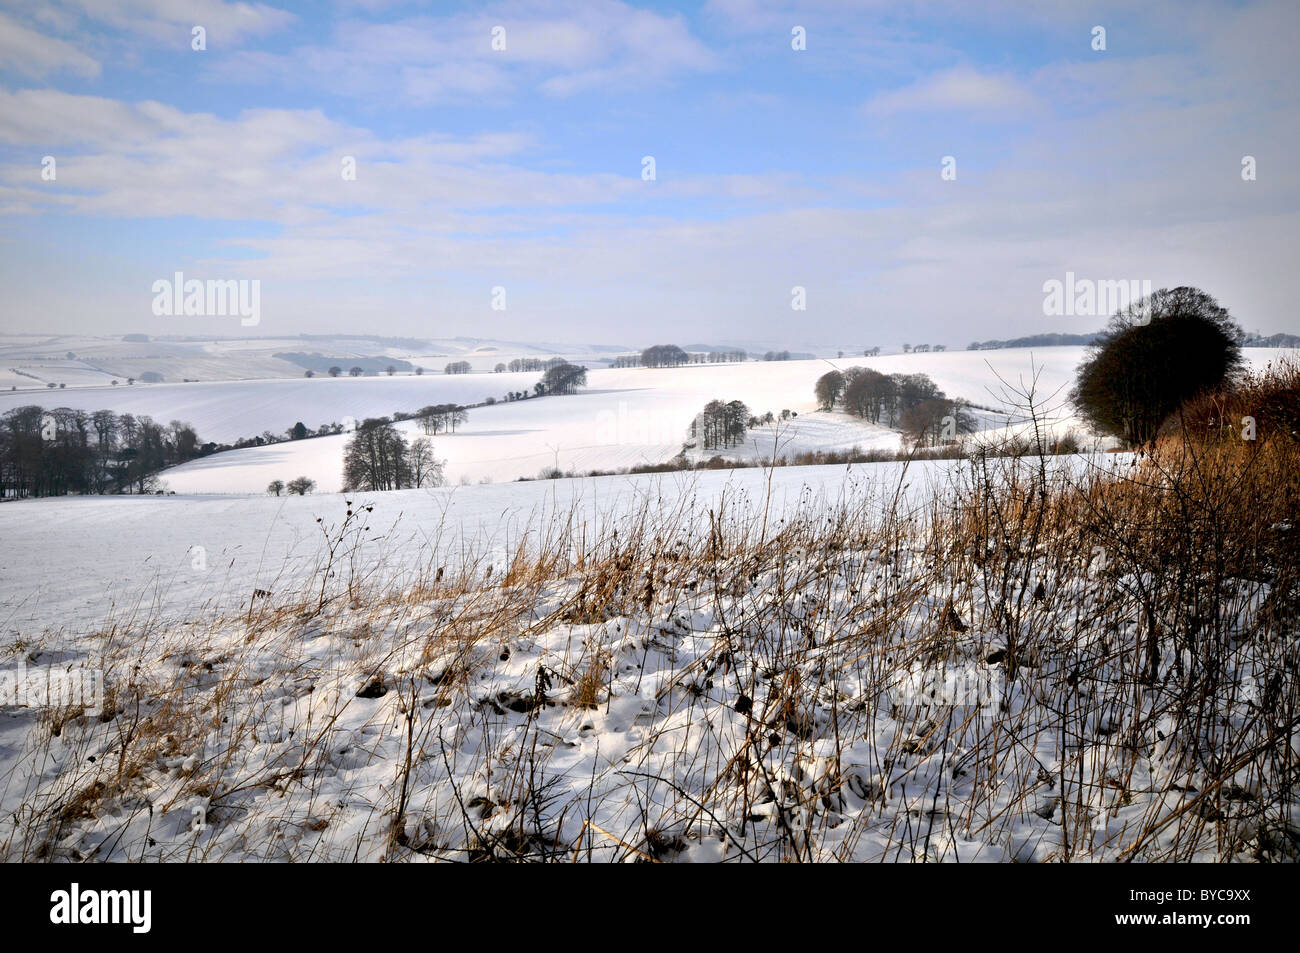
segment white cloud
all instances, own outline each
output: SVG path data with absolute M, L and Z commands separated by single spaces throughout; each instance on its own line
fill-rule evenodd
M 962 66 L 941 71 L 921 79 L 908 86 L 876 95 L 864 108 L 870 115 L 885 116 L 905 112 L 928 111 L 998 111 L 1023 113 L 1036 107 L 1039 103 L 1029 89 L 1009 74 L 983 73 L 969 67 Z
M 91 19 L 107 23 L 126 32 L 145 35 L 161 42 L 189 46 L 191 28 L 202 25 L 207 34 L 209 46 L 235 43 L 245 38 L 266 36 L 287 26 L 297 18 L 291 13 L 262 3 L 232 2 L 225 0 L 65 0 L 69 5 Z
M 97 77 L 101 70 L 100 63 L 65 41 L 44 35 L 28 28 L 0 12 L 0 69 L 8 68 L 30 78 L 43 78 L 59 72 L 68 72 L 85 77 Z
M 554 96 L 567 96 L 593 88 L 633 88 L 716 67 L 716 56 L 692 34 L 683 17 L 637 9 L 617 0 L 569 0 L 561 2 L 520 1 L 443 17 L 421 16 L 383 23 L 354 19 L 338 23 L 328 44 L 304 45 L 284 54 L 246 51 L 216 65 L 219 76 L 228 81 L 262 83 L 269 79 L 327 89 L 335 93 L 381 102 L 393 100 L 393 75 L 401 79 L 399 103 L 421 105 L 500 98 L 535 85 Z M 492 30 L 499 25 L 505 29 L 505 50 L 492 49 Z

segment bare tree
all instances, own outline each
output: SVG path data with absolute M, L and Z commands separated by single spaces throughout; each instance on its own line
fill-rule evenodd
M 344 490 L 383 490 L 400 489 L 411 484 L 405 438 L 393 427 L 389 418 L 368 418 L 360 424 L 344 450 Z
M 305 476 L 301 476 L 289 481 L 286 485 L 286 490 L 293 495 L 305 496 L 316 488 L 316 482 Z
M 439 460 L 434 456 L 432 442 L 422 437 L 411 442 L 407 454 L 407 461 L 412 485 L 416 488 L 443 486 L 445 482 L 445 460 Z

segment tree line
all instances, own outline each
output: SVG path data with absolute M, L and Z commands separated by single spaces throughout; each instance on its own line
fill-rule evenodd
M 498 374 L 507 370 L 513 373 L 545 371 L 554 367 L 568 362 L 561 356 L 549 359 L 531 358 L 516 358 L 507 363 L 498 363 L 494 369 Z
M 457 426 L 465 423 L 468 419 L 468 413 L 464 406 L 453 404 L 440 404 L 438 405 L 428 405 L 415 412 L 412 416 L 419 424 L 426 435 L 436 435 L 441 431 L 454 432 Z
M 637 354 L 616 356 L 611 363 L 612 368 L 647 367 L 669 367 L 687 364 L 709 364 L 746 362 L 749 358 L 748 352 L 740 349 L 688 352 L 676 345 L 655 345 Z
M 750 357 L 746 351 L 739 349 L 721 351 L 689 352 L 677 345 L 667 344 L 652 346 L 635 355 L 622 356 L 615 359 L 612 366 L 617 367 L 643 366 L 651 368 L 680 366 L 690 364 L 738 363 L 747 361 Z
M 92 412 L 64 407 L 47 410 L 34 404 L 11 409 L 0 418 L 0 497 L 35 497 L 65 495 L 71 493 L 144 493 L 157 491 L 157 473 L 165 468 L 202 456 L 208 452 L 191 425 L 178 421 L 162 424 L 145 415 L 119 414 L 105 409 Z

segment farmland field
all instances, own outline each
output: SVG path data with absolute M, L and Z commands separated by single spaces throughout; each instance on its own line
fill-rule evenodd
M 756 415 L 788 409 L 800 415 L 776 426 L 757 429 L 729 457 L 766 459 L 807 450 L 898 449 L 899 434 L 844 414 L 816 412 L 814 381 L 833 367 L 868 366 L 886 373 L 926 373 L 950 396 L 1009 413 L 1013 431 L 1017 418 L 1008 393 L 1028 382 L 1036 370 L 1039 397 L 1051 412 L 1053 430 L 1084 432 L 1064 397 L 1085 349 L 1066 347 L 921 354 L 823 360 L 589 370 L 589 387 L 574 396 L 504 402 L 506 392 L 530 390 L 541 374 L 521 373 L 237 381 L 67 389 L 47 396 L 0 394 L 0 410 L 36 401 L 91 410 L 103 408 L 192 423 L 203 440 L 229 441 L 270 431 L 281 434 L 299 420 L 313 430 L 321 424 L 412 411 L 432 403 L 476 403 L 495 396 L 497 405 L 472 409 L 467 424 L 433 439 L 435 454 L 446 462 L 450 482 L 508 481 L 534 477 L 548 467 L 579 473 L 664 462 L 681 452 L 690 421 L 710 399 L 743 400 Z M 322 491 L 337 491 L 342 486 L 342 457 L 346 434 L 231 451 L 185 464 L 163 473 L 165 487 L 178 493 L 260 493 L 271 480 L 310 476 Z M 1262 366 L 1285 351 L 1249 348 L 1245 353 L 1252 366 Z M 1008 415 L 976 410 L 981 428 L 1008 427 Z M 409 439 L 421 434 L 417 423 L 398 424 Z

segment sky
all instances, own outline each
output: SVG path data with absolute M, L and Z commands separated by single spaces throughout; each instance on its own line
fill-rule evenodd
M 0 332 L 215 335 L 345 333 L 643 345 L 656 342 L 866 346 L 928 341 L 949 345 L 1049 331 L 1084 333 L 1104 325 L 1106 314 L 1045 314 L 1045 282 L 1067 279 L 1199 286 L 1218 298 L 1247 330 L 1297 332 L 1299 6 L 1297 2 L 910 0 L 725 0 L 655 4 L 597 0 L 457 4 L 362 0 L 270 4 L 213 0 L 0 0 Z M 155 282 L 256 281 L 260 303 L 255 327 L 230 314 L 158 314 Z

